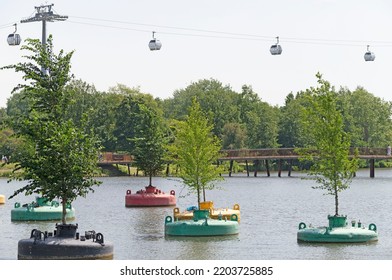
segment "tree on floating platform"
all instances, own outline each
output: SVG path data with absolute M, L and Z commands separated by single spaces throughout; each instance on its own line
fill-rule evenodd
M 223 170 L 221 166 L 214 165 L 217 161 L 219 157 L 221 148 L 221 143 L 219 139 L 211 133 L 213 126 L 209 124 L 208 120 L 202 113 L 199 103 L 194 98 L 192 103 L 188 117 L 186 121 L 180 122 L 176 130 L 176 137 L 174 143 L 169 147 L 173 160 L 180 167 L 179 176 L 189 188 L 197 193 L 198 204 L 200 207 L 201 195 L 202 191 L 204 202 L 206 199 L 205 190 L 214 188 L 214 182 L 224 179 L 220 175 Z
M 139 103 L 138 106 L 138 121 L 136 125 L 136 129 L 138 132 L 136 137 L 132 139 L 134 143 L 134 149 L 132 153 L 135 161 L 135 165 L 149 177 L 149 186 L 152 186 L 152 177 L 163 169 L 165 155 L 166 151 L 165 146 L 166 142 L 163 131 L 162 125 L 162 121 L 157 113 L 143 104 Z
M 31 102 L 29 114 L 16 117 L 10 123 L 16 134 L 26 142 L 26 149 L 18 157 L 19 162 L 13 171 L 22 170 L 24 171 L 11 179 L 27 180 L 27 185 L 15 191 L 11 198 L 21 193 L 28 195 L 36 193 L 49 200 L 60 199 L 62 206 L 62 223 L 66 225 L 66 207 L 79 196 L 85 196 L 89 191 L 93 191 L 93 186 L 101 183 L 93 178 L 93 174 L 97 167 L 97 161 L 99 149 L 99 143 L 90 131 L 85 131 L 82 125 L 78 128 L 71 119 L 67 117 L 67 110 L 72 101 L 72 94 L 64 89 L 73 76 L 70 73 L 72 52 L 65 54 L 62 49 L 57 56 L 53 51 L 53 43 L 52 36 L 49 36 L 46 44 L 42 45 L 39 40 L 28 39 L 27 44 L 20 48 L 28 51 L 32 54 L 25 56 L 27 62 L 6 66 L 1 69 L 13 69 L 17 72 L 21 72 L 25 81 L 30 81 L 30 84 L 19 85 L 13 89 L 13 93 L 21 89 L 26 99 Z
M 330 83 L 322 79 L 322 75 L 318 73 L 316 76 L 318 78 L 319 88 L 309 88 L 305 93 L 308 103 L 303 112 L 302 120 L 307 134 L 311 140 L 307 148 L 297 150 L 301 156 L 301 160 L 306 160 L 312 162 L 309 173 L 315 181 L 319 184 L 313 188 L 326 190 L 327 194 L 335 196 L 335 215 L 339 216 L 339 198 L 338 194 L 349 187 L 353 177 L 358 168 L 358 151 L 355 151 L 354 157 L 350 157 L 350 135 L 344 131 L 344 126 L 342 113 L 339 109 L 337 101 L 337 95 L 331 88 Z

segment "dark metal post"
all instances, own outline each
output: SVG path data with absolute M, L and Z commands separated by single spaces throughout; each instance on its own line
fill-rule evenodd
M 373 178 L 375 177 L 375 159 L 373 158 L 374 159 L 370 159 L 370 177 Z

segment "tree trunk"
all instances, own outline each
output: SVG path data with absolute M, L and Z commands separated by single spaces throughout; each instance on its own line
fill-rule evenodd
M 336 188 L 335 191 L 335 216 L 336 216 L 340 215 L 338 213 L 338 192 Z
M 149 178 L 149 186 L 152 186 L 152 176 L 150 173 Z
M 67 200 L 63 198 L 62 201 L 62 224 L 66 224 L 66 208 Z
M 197 187 L 197 191 L 198 205 L 199 210 L 200 208 L 200 189 L 201 188 Z

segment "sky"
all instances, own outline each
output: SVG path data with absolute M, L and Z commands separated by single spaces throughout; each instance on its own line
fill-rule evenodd
M 7 36 L 15 31 L 13 24 L 17 22 L 17 32 L 23 39 L 42 37 L 42 22 L 20 23 L 22 19 L 34 16 L 36 6 L 54 4 L 53 10 L 56 14 L 69 16 L 67 21 L 47 22 L 47 34 L 53 36 L 55 51 L 74 52 L 71 62 L 71 71 L 75 77 L 95 86 L 97 90 L 104 92 L 120 83 L 131 88 L 138 87 L 140 91 L 164 99 L 173 97 L 174 92 L 202 79 L 214 79 L 240 93 L 243 85 L 251 86 L 262 100 L 272 105 L 284 105 L 287 94 L 304 90 L 317 85 L 316 73 L 320 72 L 333 86 L 354 90 L 359 86 L 386 101 L 392 101 L 392 88 L 389 82 L 392 77 L 392 1 L 386 0 L 365 1 L 361 0 L 285 0 L 275 1 L 253 0 L 199 0 L 195 1 L 181 0 L 151 0 L 147 1 L 125 0 L 104 1 L 58 0 L 43 2 L 28 0 L 0 0 L 0 49 L 0 67 L 24 61 L 22 56 L 29 54 L 18 46 L 7 46 Z M 12 90 L 17 84 L 23 82 L 20 74 L 10 70 L 0 70 L 0 107 L 5 107 Z M 149 51 L 148 44 L 154 35 L 162 44 L 160 51 Z M 283 51 L 281 55 L 270 55 L 270 47 L 277 42 L 277 35 Z M 371 62 L 365 62 L 364 57 L 368 45 L 377 58 Z

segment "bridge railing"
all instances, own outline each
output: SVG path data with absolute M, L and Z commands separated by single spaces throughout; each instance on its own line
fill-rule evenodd
M 299 156 L 295 148 L 266 148 L 262 149 L 247 149 L 225 150 L 221 150 L 222 154 L 222 157 L 227 158 L 247 158 L 264 157 L 283 156 L 281 157 L 290 156 Z M 350 148 L 350 154 L 354 154 L 354 149 L 358 149 L 358 155 L 387 155 L 387 148 L 380 148 L 358 147 L 360 148 Z
M 294 158 L 299 156 L 295 148 L 265 148 L 263 149 L 245 149 L 225 150 L 221 150 L 222 154 L 221 159 L 240 158 L 250 158 L 248 159 L 263 157 L 271 157 L 269 158 L 278 157 L 290 157 Z M 99 157 L 99 162 L 104 163 L 108 163 L 112 162 L 119 163 L 128 163 L 132 162 L 133 158 L 130 154 L 123 153 L 107 152 L 102 152 Z M 383 156 L 387 155 L 387 148 L 380 148 L 358 147 L 358 154 L 361 156 Z M 349 153 L 354 154 L 355 148 L 351 148 Z
M 132 161 L 132 156 L 129 154 L 122 153 L 106 152 L 102 152 L 99 156 L 99 162 L 104 163 L 116 162 L 119 163 L 128 163 Z

